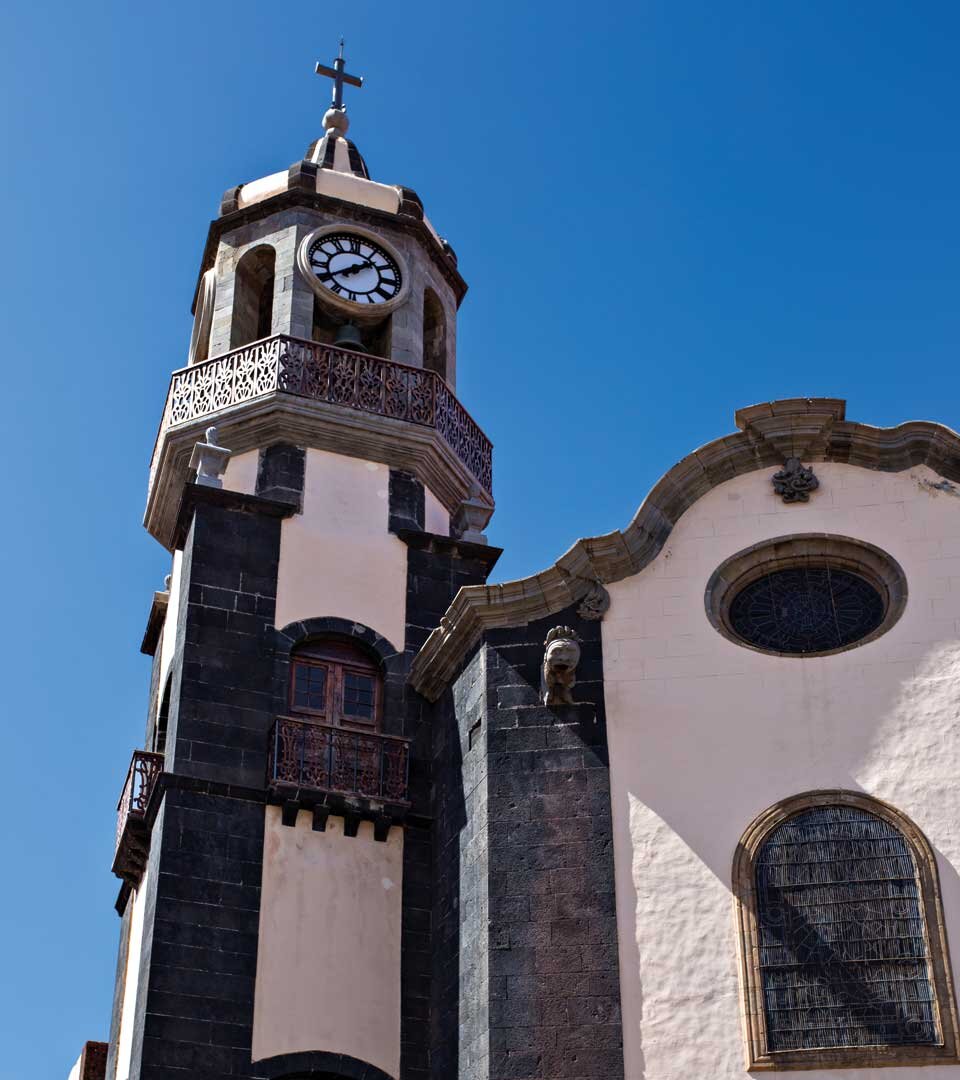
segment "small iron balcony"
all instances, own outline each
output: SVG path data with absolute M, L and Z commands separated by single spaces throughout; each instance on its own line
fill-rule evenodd
M 144 871 L 149 850 L 149 837 L 145 820 L 146 811 L 158 777 L 163 769 L 164 755 L 138 750 L 133 753 L 127 776 L 117 809 L 118 813 L 115 855 L 112 869 L 114 874 L 134 887 L 138 885 Z
M 373 732 L 363 732 L 298 720 L 290 717 L 279 717 L 272 730 L 268 785 L 273 796 L 284 803 L 285 821 L 292 823 L 299 808 L 312 807 L 322 826 L 328 813 L 343 814 L 347 822 L 346 831 L 350 834 L 360 819 L 373 819 L 378 838 L 383 838 L 382 828 L 402 818 L 409 805 L 408 792 L 410 739 Z

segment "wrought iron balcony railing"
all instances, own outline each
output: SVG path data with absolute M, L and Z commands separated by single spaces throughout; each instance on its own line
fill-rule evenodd
M 383 804 L 406 804 L 408 798 L 409 740 L 401 737 L 357 731 L 297 720 L 289 717 L 279 717 L 271 733 L 270 786 L 276 791 L 338 796 Z
M 492 444 L 437 373 L 376 357 L 279 334 L 173 373 L 163 425 L 171 427 L 211 415 L 219 410 L 279 392 L 434 428 L 470 473 L 488 493 L 492 491 Z
M 115 874 L 134 885 L 138 883 L 145 867 L 149 846 L 149 840 L 145 823 L 146 811 L 158 777 L 163 769 L 164 755 L 146 751 L 136 750 L 133 754 L 117 810 L 118 814 L 115 854 L 113 868 Z

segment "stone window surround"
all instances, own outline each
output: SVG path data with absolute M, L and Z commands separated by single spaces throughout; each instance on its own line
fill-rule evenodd
M 933 849 L 919 828 L 897 808 L 862 793 L 837 789 L 812 791 L 788 797 L 762 812 L 749 826 L 738 843 L 734 859 L 732 881 L 738 936 L 741 1007 L 745 1035 L 746 1068 L 751 1071 L 770 1071 L 808 1069 L 863 1068 L 903 1065 L 954 1064 L 958 1062 L 958 1019 L 937 868 Z M 764 841 L 775 828 L 798 813 L 812 807 L 835 805 L 854 807 L 877 816 L 897 829 L 908 843 L 917 868 L 937 1014 L 943 1044 L 936 1046 L 877 1046 L 767 1052 L 765 1018 L 758 954 L 757 906 L 755 884 L 755 859 Z
M 348 1055 L 325 1051 L 301 1051 L 265 1058 L 254 1062 L 257 1074 L 268 1080 L 308 1080 L 314 1076 L 318 1080 L 393 1080 L 387 1074 L 377 1067 Z
M 758 542 L 725 560 L 713 573 L 707 583 L 704 599 L 707 616 L 718 632 L 737 645 L 763 654 L 800 659 L 829 656 L 859 647 L 881 636 L 897 622 L 906 607 L 908 591 L 906 576 L 896 560 L 878 547 L 861 540 L 835 534 L 807 533 L 787 535 Z M 732 602 L 742 589 L 766 574 L 781 570 L 796 568 L 805 564 L 819 568 L 825 566 L 850 571 L 866 579 L 880 594 L 884 603 L 884 617 L 879 626 L 864 637 L 835 649 L 805 653 L 781 652 L 754 645 L 737 634 L 730 624 L 729 613 Z
M 275 630 L 274 675 L 273 689 L 276 715 L 287 715 L 291 662 L 296 648 L 318 639 L 350 641 L 366 651 L 379 669 L 382 680 L 380 706 L 381 731 L 386 734 L 405 735 L 402 703 L 405 680 L 404 654 L 385 638 L 369 627 L 362 624 L 337 617 L 316 617 L 299 620 Z
M 295 646 L 289 657 L 290 676 L 289 715 L 296 718 L 362 732 L 378 732 L 381 726 L 382 688 L 381 658 L 370 655 L 366 648 L 357 648 L 352 641 L 328 634 L 315 636 Z M 345 703 L 346 681 L 348 675 L 355 675 L 368 680 L 372 692 L 371 714 L 369 719 L 347 712 Z M 319 708 L 296 702 L 297 676 L 300 669 L 323 671 L 323 706 Z

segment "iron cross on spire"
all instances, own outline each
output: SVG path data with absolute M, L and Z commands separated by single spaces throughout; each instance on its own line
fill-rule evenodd
M 344 41 L 341 37 L 338 57 L 334 61 L 333 69 L 318 62 L 315 68 L 317 74 L 331 78 L 334 82 L 332 101 L 332 109 L 343 110 L 343 85 L 346 84 L 357 87 L 362 87 L 363 81 L 362 77 L 353 76 L 345 72 L 345 61 L 343 55 Z

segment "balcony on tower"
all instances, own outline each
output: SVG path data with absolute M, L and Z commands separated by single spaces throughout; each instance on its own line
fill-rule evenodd
M 136 749 L 133 754 L 117 809 L 117 828 L 115 854 L 112 870 L 115 875 L 134 887 L 138 885 L 146 866 L 149 849 L 149 831 L 146 820 L 146 815 L 157 780 L 163 768 L 164 755 Z
M 169 545 L 193 447 L 205 428 L 215 421 L 222 442 L 236 454 L 283 440 L 385 463 L 414 472 L 452 512 L 479 489 L 488 497 L 492 489 L 492 444 L 437 372 L 361 352 L 278 334 L 173 373 L 152 461 L 146 526 L 162 542 Z
M 408 794 L 410 739 L 369 731 L 360 731 L 283 716 L 277 718 L 270 736 L 268 787 L 271 800 L 282 804 L 285 824 L 294 824 L 299 809 L 313 809 L 315 827 L 322 828 L 330 812 L 345 817 L 345 835 L 355 835 L 360 820 L 373 820 L 375 838 L 385 839 L 391 824 L 402 820 L 409 806 Z

